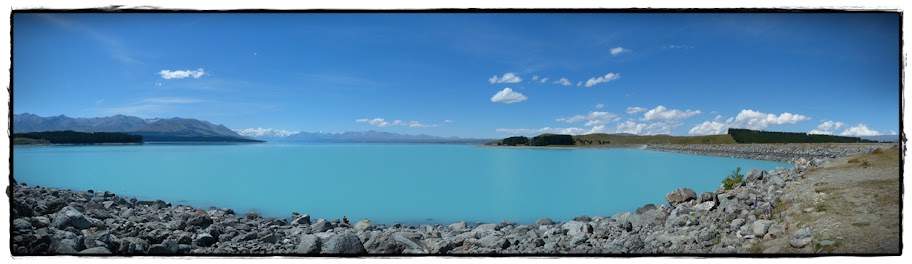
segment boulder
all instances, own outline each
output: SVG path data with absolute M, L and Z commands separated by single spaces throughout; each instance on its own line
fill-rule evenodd
M 87 217 L 78 211 L 74 208 L 70 206 L 66 206 L 59 211 L 55 214 L 54 219 L 51 225 L 52 226 L 58 229 L 64 229 L 69 226 L 71 226 L 77 229 L 85 229 L 91 227 L 92 221 Z
M 592 233 L 593 229 L 588 223 L 577 221 L 570 221 L 561 225 L 561 230 L 567 230 L 567 235 L 572 236 L 576 236 L 585 234 Z
M 460 231 L 468 229 L 467 223 L 463 221 L 459 221 L 461 222 L 454 223 L 449 225 L 448 228 L 454 231 Z
M 14 230 L 23 231 L 30 230 L 33 228 L 31 224 L 27 221 L 23 219 L 19 218 L 13 221 L 13 224 Z
M 320 219 L 315 223 L 311 226 L 312 232 L 317 233 L 324 232 L 333 228 L 332 224 L 324 220 Z
M 409 236 L 403 235 L 401 231 L 392 235 L 393 240 L 405 246 L 405 248 L 401 253 L 412 254 L 428 254 L 429 250 L 418 240 Z
M 105 247 L 92 247 L 94 248 L 89 248 L 81 251 L 76 254 L 100 255 L 108 255 L 113 253 Z
M 497 249 L 504 249 L 510 246 L 510 242 L 506 239 L 500 238 L 494 235 L 489 235 L 476 241 L 479 245 L 486 248 Z
M 358 237 L 353 234 L 349 233 L 344 233 L 340 234 L 337 234 L 333 236 L 321 247 L 322 253 L 331 254 L 363 254 L 367 253 L 363 245 Z
M 712 192 L 704 192 L 700 194 L 699 198 L 699 202 L 701 203 L 709 201 L 717 201 L 716 194 Z
M 757 182 L 761 181 L 767 176 L 767 172 L 765 170 L 755 169 L 751 169 L 748 173 L 746 177 L 746 182 Z
M 771 236 L 773 238 L 777 238 L 782 237 L 785 233 L 785 224 L 772 224 L 768 229 L 767 234 Z
M 497 225 L 495 224 L 483 224 L 476 226 L 477 227 L 473 230 L 480 231 L 496 231 L 497 229 Z
M 703 202 L 692 207 L 693 210 L 696 211 L 709 211 L 715 208 L 716 202 L 709 200 L 710 201 Z
M 319 254 L 322 246 L 321 239 L 315 235 L 310 234 L 302 235 L 301 240 L 295 250 L 295 253 L 300 254 Z
M 587 222 L 591 221 L 591 218 L 589 216 L 585 215 L 581 215 L 581 216 L 576 217 L 571 220 L 576 221 L 583 222 Z
M 369 231 L 374 229 L 374 225 L 370 220 L 366 219 L 363 220 L 358 222 L 354 224 L 353 228 L 357 231 Z
M 276 243 L 278 238 L 277 237 L 275 234 L 267 234 L 267 235 L 260 237 L 259 240 L 260 242 L 272 244 Z
M 757 220 L 751 225 L 751 229 L 752 229 L 754 235 L 760 237 L 764 236 L 767 232 L 769 228 L 774 222 L 769 220 Z
M 730 227 L 733 229 L 737 229 L 741 227 L 741 226 L 745 224 L 746 220 L 741 218 L 735 218 L 737 219 L 733 219 L 730 223 Z
M 774 176 L 770 177 L 769 184 L 772 185 L 777 186 L 775 187 L 781 188 L 785 186 L 785 181 L 778 175 L 772 175 Z
M 195 244 L 200 247 L 208 247 L 215 243 L 218 240 L 210 234 L 208 233 L 200 233 L 202 234 L 197 234 L 196 237 Z
M 795 248 L 800 248 L 804 247 L 809 244 L 813 241 L 813 234 L 809 229 L 805 228 L 799 230 L 795 233 L 794 233 L 789 241 L 790 245 Z
M 207 215 L 198 214 L 190 217 L 187 222 L 188 225 L 196 227 L 205 228 L 212 224 L 213 220 Z
M 642 214 L 648 211 L 657 209 L 655 208 L 657 207 L 653 204 L 647 204 L 642 207 L 636 209 L 635 213 L 638 214 Z
M 536 222 L 537 225 L 551 225 L 555 224 L 555 222 L 548 218 L 539 218 Z
M 666 195 L 666 199 L 670 205 L 676 205 L 687 201 L 696 199 L 696 193 L 692 190 L 688 188 L 679 188 Z
M 310 215 L 309 214 L 305 214 L 303 215 L 298 217 L 294 219 L 291 223 L 293 225 L 310 225 L 311 223 Z

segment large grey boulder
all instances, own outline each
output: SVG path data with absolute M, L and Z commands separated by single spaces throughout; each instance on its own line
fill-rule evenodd
M 755 236 L 761 237 L 766 234 L 769 228 L 774 222 L 769 220 L 756 220 L 751 226 L 751 228 Z
M 51 225 L 58 229 L 64 229 L 68 226 L 71 226 L 77 229 L 86 229 L 92 226 L 92 222 L 90 219 L 74 208 L 70 206 L 66 206 L 58 211 L 55 215 L 53 221 Z
M 319 254 L 322 246 L 322 242 L 320 238 L 315 235 L 310 234 L 302 235 L 301 240 L 296 249 L 295 248 L 295 253 L 300 254 Z
M 561 225 L 561 230 L 567 230 L 567 235 L 572 236 L 577 236 L 589 233 L 592 233 L 593 229 L 588 223 L 577 221 L 570 221 Z
M 316 233 L 324 232 L 333 228 L 332 224 L 324 220 L 320 219 L 315 223 L 311 226 L 313 232 Z
M 210 234 L 208 233 L 200 233 L 202 234 L 197 234 L 195 242 L 196 245 L 200 247 L 208 247 L 217 242 L 217 239 Z
M 393 234 L 392 238 L 397 242 L 403 244 L 406 248 L 401 252 L 408 254 L 428 254 L 429 250 L 418 240 L 416 236 L 407 236 L 400 232 Z
M 291 223 L 293 225 L 310 225 L 311 223 L 311 219 L 309 214 L 304 214 L 294 219 Z
M 454 223 L 449 225 L 448 228 L 454 231 L 460 231 L 468 229 L 467 223 L 463 221 L 459 221 L 461 222 Z
M 363 245 L 358 237 L 353 234 L 349 233 L 343 233 L 332 236 L 322 247 L 322 253 L 329 254 L 363 254 L 367 253 Z
M 106 248 L 104 247 L 94 247 L 92 248 L 86 249 L 79 252 L 77 253 L 80 254 L 99 255 L 103 255 L 112 254 L 112 252 Z
M 687 201 L 697 199 L 696 193 L 692 189 L 686 188 L 679 188 L 666 195 L 666 199 L 669 203 L 669 204 L 673 206 Z
M 23 219 L 19 218 L 21 219 L 14 219 L 13 224 L 14 230 L 22 231 L 26 230 L 30 230 L 33 228 L 31 224 L 27 221 Z
M 537 225 L 552 225 L 556 223 L 549 218 L 539 218 L 536 222 Z
M 497 249 L 504 249 L 510 246 L 510 242 L 508 240 L 500 238 L 495 235 L 489 235 L 477 240 L 478 244 L 486 248 Z
M 374 224 L 370 221 L 368 219 L 364 219 L 364 220 L 358 222 L 354 224 L 353 228 L 357 231 L 369 231 L 374 229 Z
M 795 248 L 800 248 L 804 247 L 809 244 L 813 241 L 813 234 L 809 229 L 805 228 L 799 230 L 793 235 L 789 241 L 790 245 Z

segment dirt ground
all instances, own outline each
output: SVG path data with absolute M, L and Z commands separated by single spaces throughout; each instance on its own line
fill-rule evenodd
M 900 254 L 900 196 L 899 149 L 888 149 L 881 152 L 851 156 L 834 160 L 820 167 L 811 169 L 805 178 L 786 187 L 775 211 L 783 213 L 780 220 L 787 223 L 786 236 L 779 238 L 762 241 L 754 245 L 755 250 L 772 253 Z M 789 246 L 789 237 L 799 229 L 806 227 L 811 228 L 814 238 L 812 244 L 800 249 Z

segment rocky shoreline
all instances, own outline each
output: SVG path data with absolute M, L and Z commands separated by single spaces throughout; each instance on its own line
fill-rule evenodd
M 859 143 L 843 144 L 835 143 L 829 144 L 823 143 L 821 144 L 662 144 L 646 145 L 646 149 L 660 151 L 702 155 L 776 161 L 793 164 L 800 159 L 804 159 L 816 164 L 821 164 L 827 160 L 839 157 L 872 152 L 875 148 L 888 149 L 898 144 L 894 143 Z
M 749 158 L 773 158 L 778 161 L 793 161 L 796 166 L 790 169 L 748 170 L 743 183 L 727 190 L 700 193 L 684 188 L 671 191 L 666 197 L 668 204 L 645 205 L 634 212 L 620 213 L 610 217 L 580 216 L 564 222 L 543 218 L 533 224 L 519 225 L 507 222 L 473 225 L 463 222 L 446 225 L 375 225 L 366 219 L 349 223 L 338 220 L 312 219 L 309 215 L 292 213 L 290 220 L 279 218 L 265 218 L 250 212 L 240 215 L 229 209 L 206 209 L 172 205 L 162 201 L 141 201 L 107 192 L 65 190 L 12 183 L 12 255 L 80 254 L 101 255 L 265 254 L 274 255 L 320 255 L 481 254 L 717 254 L 752 253 L 751 246 L 758 240 L 787 238 L 793 248 L 807 247 L 814 240 L 811 230 L 798 228 L 790 215 L 783 215 L 775 206 L 785 186 L 804 177 L 807 170 L 835 157 L 870 151 L 877 147 L 888 148 L 895 144 L 870 145 L 860 146 L 808 146 L 800 150 L 779 147 L 790 145 L 747 145 L 742 147 L 718 145 L 649 146 L 648 149 Z

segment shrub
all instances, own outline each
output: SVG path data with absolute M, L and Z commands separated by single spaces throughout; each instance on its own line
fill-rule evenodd
M 744 179 L 744 175 L 740 173 L 740 167 L 737 167 L 733 172 L 722 181 L 724 189 L 726 190 L 730 190 L 733 186 L 742 184 Z
M 884 152 L 884 150 L 880 148 L 875 148 L 872 152 L 872 154 L 883 154 Z

